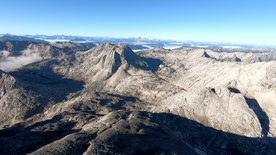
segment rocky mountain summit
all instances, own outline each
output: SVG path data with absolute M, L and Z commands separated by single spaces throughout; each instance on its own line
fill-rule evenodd
M 1 145 L 0 154 L 175 154 L 276 154 L 276 52 L 272 50 L 268 52 L 230 52 L 216 51 L 211 48 L 198 48 L 186 47 L 170 50 L 159 47 L 149 50 L 134 53 L 127 45 L 104 43 L 89 49 L 93 45 L 80 43 L 64 42 L 51 44 L 26 41 L 20 41 L 0 40 L 0 138 Z M 20 60 L 20 65 L 11 65 Z

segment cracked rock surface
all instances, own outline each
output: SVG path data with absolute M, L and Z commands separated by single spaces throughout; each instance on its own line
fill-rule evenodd
M 0 154 L 276 154 L 276 62 L 275 51 L 264 52 L 236 51 L 232 52 L 211 48 L 180 48 L 172 50 L 166 50 L 161 47 L 134 53 L 127 45 L 105 43 L 98 46 L 68 42 L 50 44 L 25 41 L 18 41 L 0 40 L 0 61 L 12 60 L 8 57 L 21 58 L 22 50 L 34 51 L 39 54 L 39 59 L 9 70 L 0 70 Z

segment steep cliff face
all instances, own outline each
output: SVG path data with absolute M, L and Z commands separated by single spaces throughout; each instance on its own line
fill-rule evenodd
M 5 145 L 0 148 L 0 153 L 23 153 L 40 154 L 69 153 L 100 154 L 104 153 L 145 154 L 159 154 L 164 153 L 193 154 L 242 153 L 260 153 L 271 154 L 275 153 L 276 116 L 275 112 L 276 98 L 276 64 L 273 57 L 255 62 L 258 57 L 264 57 L 267 53 L 226 53 L 218 53 L 210 49 L 190 48 L 181 48 L 173 50 L 167 50 L 159 47 L 151 50 L 135 53 L 125 45 L 116 45 L 108 43 L 102 44 L 85 51 L 81 51 L 82 45 L 73 45 L 65 43 L 55 45 L 33 43 L 23 46 L 28 49 L 38 48 L 41 59 L 29 63 L 11 71 L 0 71 L 0 136 L 0 142 Z M 1 59 L 2 63 L 7 53 L 2 52 Z M 6 50 L 13 52 L 11 48 Z M 79 51 L 77 47 L 81 47 Z

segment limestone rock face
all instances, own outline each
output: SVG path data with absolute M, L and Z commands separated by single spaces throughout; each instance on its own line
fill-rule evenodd
M 40 107 L 41 103 L 35 103 L 38 102 L 41 98 L 41 96 L 33 91 L 26 89 L 22 88 L 22 86 L 20 82 L 16 80 L 17 79 L 7 73 L 1 71 L 0 86 L 1 93 L 0 98 L 0 110 L 1 114 L 0 125 L 1 128 L 10 126 L 18 122 L 21 122 L 25 117 L 29 117 L 35 113 L 37 113 L 37 109 Z
M 161 105 L 157 106 L 154 110 L 156 112 L 164 111 L 164 112 L 168 111 L 171 113 L 185 117 L 189 119 L 194 120 L 208 126 L 228 132 L 235 133 L 240 135 L 244 135 L 250 137 L 262 137 L 262 128 L 255 113 L 250 109 L 246 102 L 245 98 L 240 94 L 231 93 L 227 88 L 216 88 L 214 93 L 210 88 L 206 88 L 193 92 L 183 91 L 171 96 L 162 102 Z
M 22 60 L 22 58 L 33 56 L 31 52 L 38 53 L 39 59 L 22 63 L 11 70 L 0 70 L 0 143 L 4 145 L 0 146 L 0 154 L 164 154 L 275 154 L 276 143 L 275 139 L 276 129 L 276 72 L 275 51 L 255 53 L 250 50 L 241 49 L 241 52 L 210 48 L 182 48 L 169 50 L 159 47 L 149 50 L 134 53 L 128 46 L 117 44 L 104 43 L 85 51 L 90 45 L 80 43 L 62 42 L 53 44 L 0 40 L 0 64 L 7 65 L 9 60 Z
M 210 54 L 204 50 L 198 49 L 192 50 L 188 49 L 186 50 L 176 50 L 164 55 L 163 52 L 158 57 L 166 62 L 167 66 L 162 67 L 157 73 L 165 79 L 169 80 L 176 85 L 185 89 L 186 91 L 176 94 L 176 96 L 171 96 L 169 102 L 165 101 L 153 111 L 166 111 L 166 109 L 183 116 L 199 121 L 204 124 L 226 131 L 249 136 L 262 136 L 263 132 L 275 136 L 274 127 L 275 122 L 273 114 L 266 108 L 269 104 L 272 109 L 276 103 L 273 101 L 275 97 L 274 95 L 267 95 L 264 100 L 259 99 L 261 95 L 257 94 L 268 94 L 275 91 L 275 61 L 251 63 L 226 61 L 227 62 L 218 61 L 206 56 Z M 209 107 L 214 114 L 210 115 L 208 112 Z M 205 118 L 201 121 L 197 119 L 202 117 Z M 209 119 L 215 121 L 212 122 L 208 124 Z M 167 70 L 171 72 L 171 74 L 166 74 Z M 214 110 L 210 107 L 217 107 Z M 177 99 L 179 95 L 182 99 Z M 267 115 L 273 116 L 268 118 Z M 248 130 L 252 130 L 252 132 L 248 132 Z M 183 107 L 183 110 L 178 107 Z M 245 127 L 244 123 L 248 124 Z M 268 132 L 268 127 L 271 130 Z M 268 99 L 270 104 L 267 103 Z M 222 113 L 223 117 L 219 114 Z

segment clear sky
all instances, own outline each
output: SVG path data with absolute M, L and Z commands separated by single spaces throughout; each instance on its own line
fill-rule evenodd
M 0 0 L 0 33 L 7 33 L 20 35 L 25 34 L 41 34 L 52 35 L 56 34 L 90 36 L 127 37 L 152 37 L 161 39 L 211 41 L 243 43 L 268 44 L 276 45 L 276 0 Z

